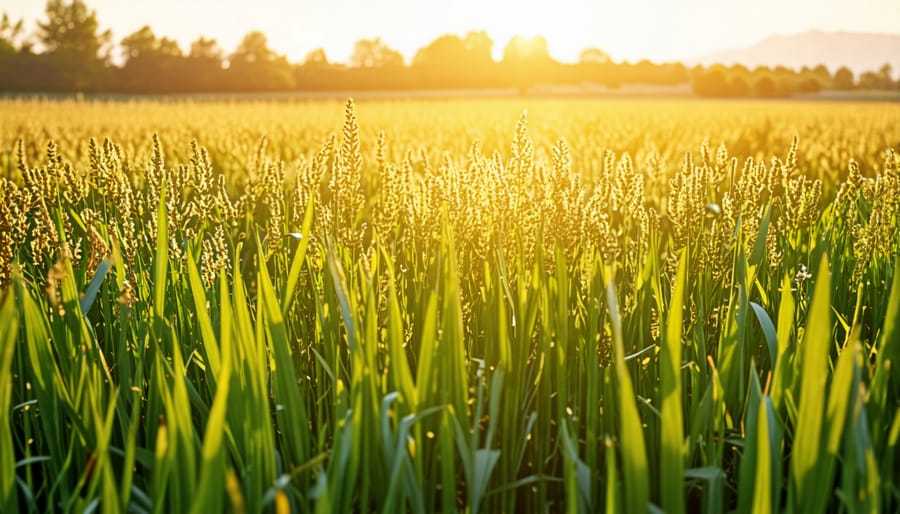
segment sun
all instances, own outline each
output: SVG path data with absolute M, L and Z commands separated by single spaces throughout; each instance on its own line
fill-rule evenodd
M 592 46 L 589 25 L 584 19 L 590 8 L 586 0 L 561 0 L 551 3 L 544 0 L 503 0 L 487 2 L 476 2 L 472 0 L 463 0 L 455 3 L 451 15 L 454 27 L 447 28 L 462 30 L 478 29 L 487 31 L 494 40 L 494 56 L 498 59 L 502 58 L 507 45 L 517 36 L 516 46 L 522 51 L 540 51 L 544 46 L 555 59 L 570 62 L 577 59 L 579 52 L 588 46 Z

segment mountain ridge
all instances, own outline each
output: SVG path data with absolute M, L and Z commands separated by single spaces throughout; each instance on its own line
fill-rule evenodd
M 813 67 L 823 63 L 832 73 L 842 66 L 846 66 L 857 75 L 866 71 L 876 71 L 886 63 L 891 64 L 892 74 L 896 77 L 900 71 L 900 34 L 841 31 L 810 30 L 805 32 L 792 34 L 773 34 L 750 46 L 724 50 L 685 60 L 688 65 L 739 64 L 752 68 L 759 66 L 785 66 L 789 68 L 798 69 L 804 66 Z

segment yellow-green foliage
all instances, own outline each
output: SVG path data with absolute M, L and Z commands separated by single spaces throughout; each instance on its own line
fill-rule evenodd
M 381 510 L 501 512 L 609 509 L 632 513 L 660 505 L 673 512 L 786 512 L 893 511 L 900 508 L 897 475 L 900 428 L 900 347 L 894 325 L 900 314 L 900 225 L 899 105 L 833 103 L 475 99 L 450 101 L 304 102 L 95 102 L 0 100 L 0 344 L 0 427 L 0 510 L 318 512 Z

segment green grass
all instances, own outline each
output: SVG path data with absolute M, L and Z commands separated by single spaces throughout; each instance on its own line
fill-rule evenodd
M 889 512 L 900 508 L 900 379 L 895 372 L 900 353 L 900 232 L 895 215 L 900 196 L 900 162 L 893 154 L 865 177 L 830 181 L 796 164 L 797 147 L 771 149 L 788 156 L 739 166 L 723 149 L 713 155 L 707 146 L 666 171 L 667 186 L 629 158 L 604 153 L 602 165 L 576 177 L 579 161 L 560 143 L 552 160 L 520 120 L 510 155 L 482 156 L 477 148 L 432 164 L 410 153 L 373 167 L 361 152 L 352 104 L 348 104 L 343 146 L 333 140 L 292 176 L 260 150 L 244 185 L 228 197 L 239 214 L 231 221 L 204 152 L 193 144 L 187 158 L 165 163 L 159 138 L 140 181 L 112 144 L 96 145 L 88 168 L 66 167 L 52 152 L 49 164 L 23 168 L 1 193 L 24 213 L 24 233 L 55 229 L 56 245 L 13 245 L 11 278 L 0 289 L 0 511 L 19 512 L 432 512 L 606 511 L 611 512 Z M 93 259 L 92 230 L 101 235 L 109 250 Z M 72 180 L 85 178 L 85 193 L 72 192 Z M 866 234 L 877 234 L 864 254 L 860 242 Z M 815 144 L 848 145 L 838 137 Z

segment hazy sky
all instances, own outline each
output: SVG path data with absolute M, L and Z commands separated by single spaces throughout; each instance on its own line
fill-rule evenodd
M 97 10 L 102 27 L 112 29 L 115 42 L 148 23 L 157 35 L 175 38 L 185 50 L 200 35 L 215 38 L 227 53 L 233 50 L 245 32 L 261 29 L 269 38 L 271 48 L 298 62 L 313 48 L 323 47 L 331 61 L 346 62 L 357 39 L 380 36 L 389 45 L 400 50 L 408 58 L 442 33 L 462 34 L 470 30 L 486 30 L 495 42 L 495 55 L 499 56 L 511 35 L 544 35 L 548 40 L 551 54 L 562 61 L 575 61 L 581 49 L 593 45 L 606 51 L 616 60 L 649 58 L 657 61 L 689 58 L 724 49 L 747 46 L 771 34 L 789 34 L 813 29 L 900 33 L 900 0 L 672 0 L 551 0 L 251 0 L 87 0 L 88 5 Z M 0 0 L 0 11 L 9 13 L 14 19 L 24 18 L 31 29 L 44 12 L 44 0 Z

